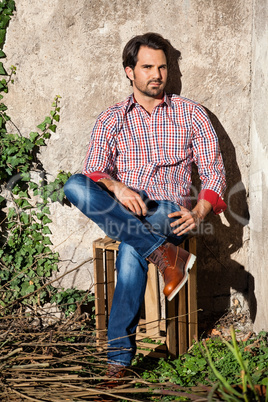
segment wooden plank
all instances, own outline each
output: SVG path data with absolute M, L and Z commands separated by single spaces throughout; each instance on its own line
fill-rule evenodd
M 138 332 L 136 336 L 136 340 L 139 342 L 147 338 L 148 338 L 147 333 L 145 332 Z M 160 336 L 156 336 L 151 338 L 152 340 L 157 342 L 160 341 L 163 343 L 166 343 L 166 336 L 158 335 Z
M 104 246 L 107 245 L 111 244 L 115 242 L 116 241 L 112 239 L 107 236 L 103 239 L 103 244 Z
M 93 245 L 97 248 L 103 248 L 103 240 L 105 239 L 101 238 L 96 239 L 93 243 Z
M 142 342 L 138 341 L 137 344 L 137 349 L 138 353 L 142 353 L 144 356 L 148 356 L 156 358 L 162 358 L 160 357 L 166 358 L 167 356 L 167 349 L 165 344 L 160 345 L 149 343 Z
M 145 294 L 145 306 L 146 328 L 146 333 L 148 337 L 158 337 L 160 334 L 159 322 L 160 320 L 159 297 L 158 274 L 157 268 L 152 264 L 148 264 L 148 276 L 146 289 Z
M 183 287 L 179 292 L 177 296 L 178 308 L 177 328 L 178 330 L 177 349 L 179 354 L 183 354 L 187 349 L 187 320 L 186 316 L 187 308 L 186 291 L 186 287 L 184 285 Z M 185 241 L 178 247 L 184 248 L 183 249 L 187 250 L 188 243 L 189 242 Z
M 115 286 L 115 258 L 114 251 L 112 250 L 106 250 L 105 253 L 105 257 L 106 277 L 106 299 L 107 311 L 108 317 L 109 317 L 111 309 L 114 292 Z
M 166 326 L 166 341 L 168 353 L 172 358 L 176 358 L 177 356 L 177 345 L 176 338 L 177 340 L 176 327 L 176 310 L 177 296 L 170 301 L 169 300 L 168 302 L 166 298 L 166 319 L 167 317 Z
M 118 249 L 120 242 L 114 240 L 106 236 L 105 238 L 101 238 L 95 241 L 95 243 L 96 247 L 105 249 L 114 250 L 118 250 Z
M 102 344 L 106 337 L 106 323 L 105 306 L 104 283 L 103 255 L 103 250 L 96 247 L 93 241 L 93 247 L 94 269 L 94 280 L 95 304 L 96 326 L 96 342 L 97 346 Z
M 107 249 L 117 251 L 120 243 L 115 242 L 117 243 L 112 243 L 108 245 L 107 245 L 103 248 Z
M 196 260 L 194 265 L 190 272 L 188 283 L 188 309 L 189 319 L 188 317 L 189 325 L 189 348 L 193 342 L 194 336 L 198 337 L 198 323 L 197 300 L 197 264 Z M 189 250 L 192 254 L 196 255 L 196 238 L 190 238 L 189 243 Z
M 187 313 L 186 305 L 187 301 L 186 296 L 186 286 L 182 286 L 184 287 L 179 291 L 178 300 L 178 350 L 179 354 L 182 354 L 186 352 L 188 348 L 187 329 L 187 317 L 186 313 Z

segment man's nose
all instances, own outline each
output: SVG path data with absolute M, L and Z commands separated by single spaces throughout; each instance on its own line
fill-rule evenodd
M 155 68 L 153 72 L 153 78 L 157 79 L 161 79 L 162 77 L 160 69 L 156 68 Z

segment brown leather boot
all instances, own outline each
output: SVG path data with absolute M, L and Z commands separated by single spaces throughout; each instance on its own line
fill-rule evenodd
M 124 377 L 126 374 L 127 369 L 126 366 L 118 364 L 108 364 L 108 368 L 106 374 L 107 376 L 111 378 L 118 379 Z
M 164 279 L 165 286 L 163 292 L 169 301 L 171 301 L 187 281 L 188 277 L 189 270 L 193 267 L 196 257 L 180 247 L 175 246 L 171 243 L 167 243 L 157 248 L 147 259 L 158 267 Z
M 105 390 L 112 389 L 124 384 L 125 382 L 124 378 L 127 374 L 127 367 L 122 365 L 116 364 L 108 364 L 107 369 L 105 376 L 109 378 L 107 379 L 106 379 L 102 382 L 100 384 L 96 385 L 96 388 L 100 388 L 98 389 Z M 95 401 L 107 401 L 114 400 L 114 399 L 104 394 L 101 394 L 100 396 L 95 399 Z
M 107 373 L 106 371 L 106 376 L 109 377 L 109 380 L 104 382 L 103 386 L 110 389 L 114 388 L 125 383 L 124 378 L 126 376 L 127 372 L 127 367 L 122 365 L 116 364 L 108 364 Z

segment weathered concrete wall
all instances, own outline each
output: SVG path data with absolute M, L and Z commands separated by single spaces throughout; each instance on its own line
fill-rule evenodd
M 268 60 L 267 46 L 268 28 L 268 0 L 254 1 L 254 10 L 253 41 L 252 46 L 253 50 L 252 67 L 253 74 L 252 81 L 252 115 L 251 138 L 251 155 L 250 178 L 250 213 L 251 217 L 250 256 L 250 271 L 255 279 L 255 294 L 258 302 L 256 319 L 254 328 L 257 332 L 261 330 L 268 330 L 268 302 L 267 298 L 268 280 L 267 270 L 268 252 L 267 246 L 268 232 L 268 217 L 267 213 L 268 197 L 268 111 L 267 107 L 268 91 L 268 74 L 267 70 Z
M 255 296 L 250 293 L 255 273 L 253 267 L 249 274 L 249 237 L 247 197 L 249 182 L 251 102 L 250 98 L 251 74 L 252 1 L 190 0 L 135 0 L 130 2 L 115 0 L 75 0 L 71 2 L 51 0 L 33 3 L 26 0 L 17 0 L 17 13 L 9 27 L 5 49 L 8 57 L 7 64 L 17 65 L 18 71 L 15 84 L 8 95 L 9 111 L 16 123 L 24 134 L 32 131 L 49 111 L 54 95 L 61 94 L 61 120 L 56 134 L 52 136 L 47 147 L 42 152 L 41 157 L 44 167 L 52 179 L 59 170 L 80 172 L 85 155 L 91 129 L 98 114 L 109 105 L 121 100 L 131 92 L 122 68 L 121 55 L 124 45 L 132 36 L 149 31 L 158 32 L 170 40 L 173 46 L 181 52 L 180 66 L 182 95 L 197 100 L 207 108 L 219 137 L 227 170 L 228 188 L 226 199 L 230 209 L 222 216 L 210 217 L 203 229 L 204 234 L 198 237 L 199 285 L 199 305 L 204 311 L 201 317 L 201 323 L 217 319 L 230 304 L 230 294 L 240 301 L 243 309 L 250 308 L 253 319 L 255 314 Z M 62 272 L 75 266 L 92 256 L 91 244 L 93 239 L 103 235 L 101 231 L 73 208 L 53 205 L 53 242 L 62 257 Z M 84 289 L 89 287 L 91 282 L 92 263 L 87 262 L 76 274 L 61 281 L 62 286 L 74 285 Z

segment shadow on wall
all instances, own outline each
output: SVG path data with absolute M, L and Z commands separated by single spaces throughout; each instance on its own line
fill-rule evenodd
M 180 51 L 176 49 L 170 44 L 169 48 L 168 61 L 168 79 L 165 91 L 169 93 L 180 94 L 181 92 L 182 84 L 181 79 L 182 75 L 179 66 L 179 60 L 181 56 L 181 52 Z
M 249 307 L 250 319 L 254 322 L 255 320 L 257 307 L 254 292 L 254 277 L 246 271 L 244 266 L 232 259 L 232 254 L 245 247 L 244 252 L 246 253 L 247 242 L 249 239 L 244 240 L 243 235 L 244 228 L 249 222 L 249 215 L 246 190 L 241 180 L 241 174 L 236 159 L 235 148 L 225 130 L 215 115 L 210 111 L 206 109 L 218 137 L 226 171 L 227 189 L 224 199 L 227 204 L 227 209 L 224 214 L 226 219 L 226 223 L 222 223 L 221 218 L 210 213 L 209 220 L 212 225 L 213 233 L 202 235 L 198 240 L 198 248 L 200 267 L 198 274 L 199 284 L 199 298 L 205 302 L 199 307 L 204 309 L 204 314 L 205 322 L 216 321 L 230 306 L 230 292 L 231 288 L 239 293 L 241 293 L 247 302 Z M 209 313 L 207 301 L 211 303 L 212 308 L 211 315 Z
M 248 303 L 250 314 L 250 319 L 254 322 L 256 314 L 256 299 L 254 293 L 254 279 L 252 275 L 245 271 L 245 267 L 232 259 L 232 254 L 240 250 L 243 246 L 243 229 L 249 222 L 249 215 L 246 190 L 241 180 L 241 174 L 236 159 L 235 148 L 225 130 L 215 115 L 210 111 L 206 109 L 218 137 L 226 170 L 227 190 L 224 199 L 228 206 L 225 213 L 226 223 L 222 223 L 221 218 L 211 213 L 199 231 L 197 238 L 198 276 L 198 308 L 204 310 L 199 315 L 199 325 L 200 333 L 206 332 L 213 327 L 219 318 L 227 312 L 230 307 L 231 288 L 242 294 Z M 181 73 L 179 67 L 180 52 L 170 45 L 169 78 L 166 92 L 180 94 L 182 86 L 181 81 Z M 193 172 L 193 187 L 200 188 L 200 181 L 195 166 Z

